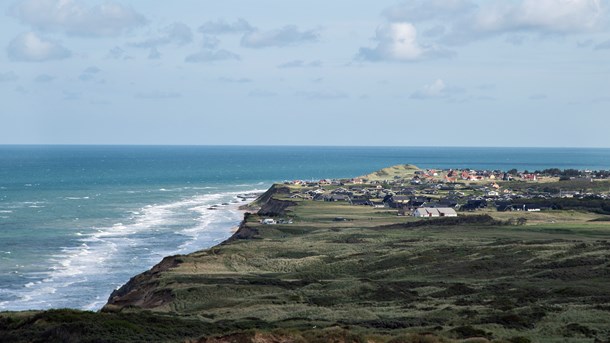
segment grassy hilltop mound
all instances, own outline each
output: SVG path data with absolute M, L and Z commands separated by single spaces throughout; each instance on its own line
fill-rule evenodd
M 216 247 L 186 255 L 168 257 L 149 271 L 135 277 L 112 295 L 101 313 L 60 310 L 37 313 L 0 314 L 0 342 L 56 341 L 61 342 L 79 341 L 274 342 L 587 342 L 604 342 L 610 340 L 610 226 L 605 215 L 570 210 L 532 213 L 501 213 L 488 210 L 461 214 L 455 218 L 421 219 L 397 216 L 396 209 L 353 205 L 344 201 L 317 201 L 296 196 L 320 188 L 309 185 L 275 185 L 255 202 L 240 227 L 231 239 Z M 418 168 L 398 165 L 376 175 L 385 180 L 414 171 Z M 514 215 L 524 218 L 525 225 L 515 225 Z M 262 219 L 273 219 L 280 224 L 264 225 Z M 337 189 L 341 186 L 326 185 L 325 190 Z
M 403 178 L 415 176 L 415 172 L 421 170 L 416 166 L 407 164 L 405 165 L 398 165 L 385 168 L 367 175 L 362 176 L 359 178 L 366 179 L 371 181 L 386 180 L 393 179 L 396 177 L 401 177 Z

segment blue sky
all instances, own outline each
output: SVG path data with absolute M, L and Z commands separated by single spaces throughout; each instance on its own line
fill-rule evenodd
M 606 0 L 511 0 L 307 1 L 194 1 L 2 0 L 0 15 L 0 93 L 0 144 L 237 144 L 288 145 L 481 146 L 610 147 L 610 3 Z

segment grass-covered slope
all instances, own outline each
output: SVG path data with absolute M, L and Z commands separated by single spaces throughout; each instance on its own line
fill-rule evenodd
M 216 247 L 188 255 L 168 257 L 153 269 L 135 277 L 121 289 L 113 293 L 102 314 L 64 310 L 35 313 L 0 314 L 0 342 L 143 341 L 260 342 L 451 342 L 476 337 L 481 342 L 602 342 L 610 340 L 610 225 L 603 221 L 591 221 L 604 216 L 571 211 L 517 214 L 528 218 L 527 225 L 518 226 L 506 224 L 516 214 L 491 212 L 481 215 L 426 221 L 396 216 L 396 211 L 334 202 L 322 202 L 290 198 L 290 188 L 275 187 L 256 203 L 265 215 L 249 214 L 232 239 Z M 263 225 L 258 221 L 269 216 L 292 219 L 293 224 Z
M 416 171 L 420 170 L 417 166 L 411 165 L 405 164 L 407 165 L 398 165 L 385 168 L 367 175 L 361 176 L 361 178 L 371 181 L 391 180 L 395 177 L 406 178 L 413 177 Z
M 491 338 L 529 337 L 533 342 L 565 337 L 584 342 L 610 337 L 610 228 L 604 223 L 567 222 L 555 227 L 547 225 L 511 226 L 490 217 L 471 217 L 451 226 L 432 221 L 426 225 L 401 225 L 393 212 L 387 210 L 311 201 L 292 201 L 293 206 L 283 209 L 295 224 L 281 225 L 261 225 L 259 215 L 249 215 L 241 229 L 252 233 L 245 239 L 239 239 L 208 250 L 177 258 L 175 266 L 151 277 L 145 282 L 155 284 L 154 293 L 170 297 L 161 304 L 129 303 L 153 311 L 199 317 L 211 322 L 220 320 L 241 321 L 259 318 L 275 328 L 347 327 L 364 332 L 385 332 L 417 330 L 430 331 L 448 337 L 462 337 L 464 328 L 475 328 L 479 335 Z M 111 300 L 106 310 L 129 310 L 119 297 Z M 287 200 L 284 192 L 268 199 L 280 202 Z M 337 215 L 348 220 L 336 221 Z

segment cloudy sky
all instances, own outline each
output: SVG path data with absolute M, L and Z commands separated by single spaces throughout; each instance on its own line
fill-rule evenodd
M 389 1 L 338 0 L 328 1 L 231 0 L 215 1 L 189 0 L 169 1 L 99 0 L 1 0 L 0 47 L 0 144 L 220 144 L 436 146 L 557 146 L 610 147 L 610 0 L 423 0 Z

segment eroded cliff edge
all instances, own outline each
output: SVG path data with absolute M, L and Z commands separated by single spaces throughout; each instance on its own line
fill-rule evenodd
M 174 300 L 173 290 L 176 283 L 170 282 L 163 282 L 163 274 L 169 274 L 187 260 L 191 261 L 210 252 L 218 253 L 218 247 L 240 240 L 255 239 L 259 234 L 259 229 L 248 225 L 248 220 L 252 213 L 247 211 L 236 232 L 219 246 L 185 255 L 177 255 L 165 257 L 162 261 L 147 271 L 133 277 L 124 285 L 111 293 L 107 303 L 102 309 L 103 312 L 113 312 L 125 309 L 163 309 Z M 242 207 L 243 210 L 253 211 L 261 216 L 274 217 L 283 216 L 288 208 L 295 205 L 293 201 L 279 200 L 273 196 L 289 194 L 290 190 L 279 185 L 273 185 L 264 193 L 251 203 Z

